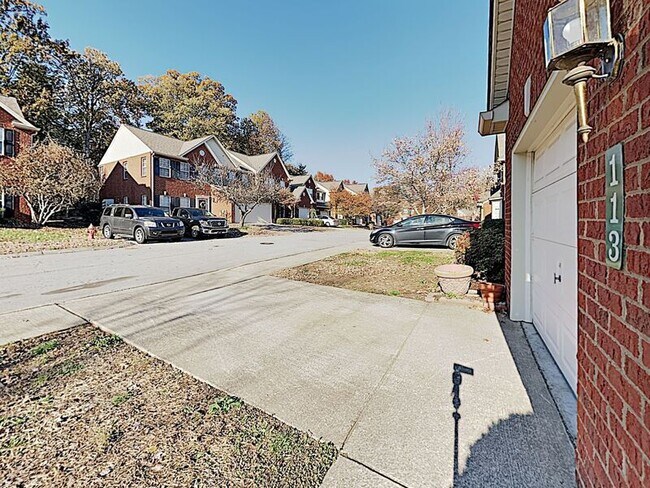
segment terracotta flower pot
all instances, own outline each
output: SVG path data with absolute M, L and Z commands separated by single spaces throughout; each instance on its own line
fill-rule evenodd
M 485 308 L 491 310 L 495 310 L 495 304 L 502 301 L 503 292 L 505 287 L 501 284 L 484 282 L 478 282 L 478 288 L 484 303 Z
M 475 271 L 471 266 L 455 264 L 449 264 L 447 265 L 442 265 L 435 268 L 434 272 L 438 278 L 438 282 L 440 287 L 443 292 L 458 295 L 464 295 L 468 292 L 472 275 Z

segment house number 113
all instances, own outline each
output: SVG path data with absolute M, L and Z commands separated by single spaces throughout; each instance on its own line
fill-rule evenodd
M 623 261 L 623 230 L 624 212 L 623 159 L 623 148 L 621 143 L 607 150 L 606 155 L 606 249 L 606 257 L 607 265 L 617 269 L 621 269 Z

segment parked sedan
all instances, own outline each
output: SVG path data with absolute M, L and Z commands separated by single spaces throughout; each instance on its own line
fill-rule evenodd
M 179 219 L 184 223 L 187 234 L 196 240 L 203 235 L 217 235 L 222 236 L 228 233 L 228 223 L 226 219 L 217 217 L 208 211 L 204 209 L 188 207 L 180 207 L 173 210 L 172 216 Z
M 335 219 L 330 216 L 324 215 L 322 215 L 315 218 L 322 220 L 324 224 L 324 226 L 329 227 L 337 227 L 339 224 L 338 220 Z
M 383 248 L 390 248 L 396 245 L 408 244 L 407 245 L 425 244 L 445 246 L 455 250 L 458 237 L 470 229 L 480 227 L 480 223 L 465 220 L 445 215 L 420 215 L 406 219 L 391 226 L 376 229 L 370 233 L 370 242 Z
M 185 233 L 184 224 L 178 219 L 168 217 L 162 209 L 147 206 L 125 205 L 112 205 L 105 208 L 100 219 L 100 227 L 105 238 L 110 239 L 117 235 L 132 238 L 138 243 L 142 244 L 149 240 L 159 240 L 166 239 L 180 241 Z

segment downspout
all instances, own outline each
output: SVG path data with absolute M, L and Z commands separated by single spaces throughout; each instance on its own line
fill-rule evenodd
M 151 164 L 150 169 L 150 179 L 151 185 L 150 183 L 151 191 L 151 206 L 154 207 L 155 205 L 155 197 L 154 186 L 155 176 L 154 159 L 154 155 L 153 151 L 151 152 L 150 153 L 150 160 Z

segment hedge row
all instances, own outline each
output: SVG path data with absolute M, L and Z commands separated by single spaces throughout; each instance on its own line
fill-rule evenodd
M 278 218 L 276 223 L 280 225 L 289 225 L 306 226 L 310 226 L 319 227 L 324 226 L 324 222 L 320 219 L 313 219 L 291 218 Z

